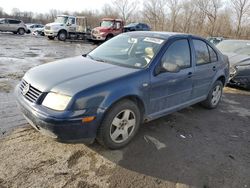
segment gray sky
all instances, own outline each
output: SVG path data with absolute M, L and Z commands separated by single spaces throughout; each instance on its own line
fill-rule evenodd
M 50 9 L 55 9 L 65 11 L 77 11 L 98 9 L 101 10 L 102 6 L 106 3 L 108 3 L 112 1 L 110 0 L 0 0 L 0 7 L 2 7 L 5 12 L 10 13 L 13 8 L 17 8 L 21 11 L 30 11 L 34 12 L 41 13 L 49 12 Z

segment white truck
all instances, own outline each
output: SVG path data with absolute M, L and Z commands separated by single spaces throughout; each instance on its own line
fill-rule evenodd
M 56 36 L 60 41 L 64 41 L 67 39 L 84 39 L 87 32 L 87 21 L 86 17 L 82 17 L 66 15 L 60 15 L 59 14 L 53 23 L 46 24 L 44 28 L 44 34 L 49 38 L 47 39 L 53 40 Z

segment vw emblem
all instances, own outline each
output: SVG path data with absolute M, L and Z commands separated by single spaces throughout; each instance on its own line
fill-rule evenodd
M 24 86 L 23 91 L 23 95 L 26 95 L 28 92 L 30 88 L 30 84 L 28 84 Z

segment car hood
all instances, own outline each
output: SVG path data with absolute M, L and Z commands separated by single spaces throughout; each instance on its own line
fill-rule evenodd
M 55 22 L 51 23 L 46 24 L 46 26 L 53 26 L 51 27 L 56 26 L 64 26 L 64 24 Z
M 82 56 L 77 57 L 69 58 L 41 65 L 31 69 L 26 73 L 23 79 L 36 88 L 43 92 L 47 92 L 51 91 L 73 96 L 75 94 L 81 91 L 97 85 L 135 72 L 141 69 L 136 69 L 124 67 L 119 66 L 106 63 L 98 62 Z
M 229 59 L 230 66 L 242 65 L 249 64 L 250 64 L 250 56 L 248 55 L 244 55 L 233 53 L 224 53 L 224 55 L 227 55 Z

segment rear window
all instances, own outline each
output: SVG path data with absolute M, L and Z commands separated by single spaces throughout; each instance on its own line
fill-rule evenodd
M 22 22 L 19 20 L 9 20 L 9 24 L 20 24 Z

